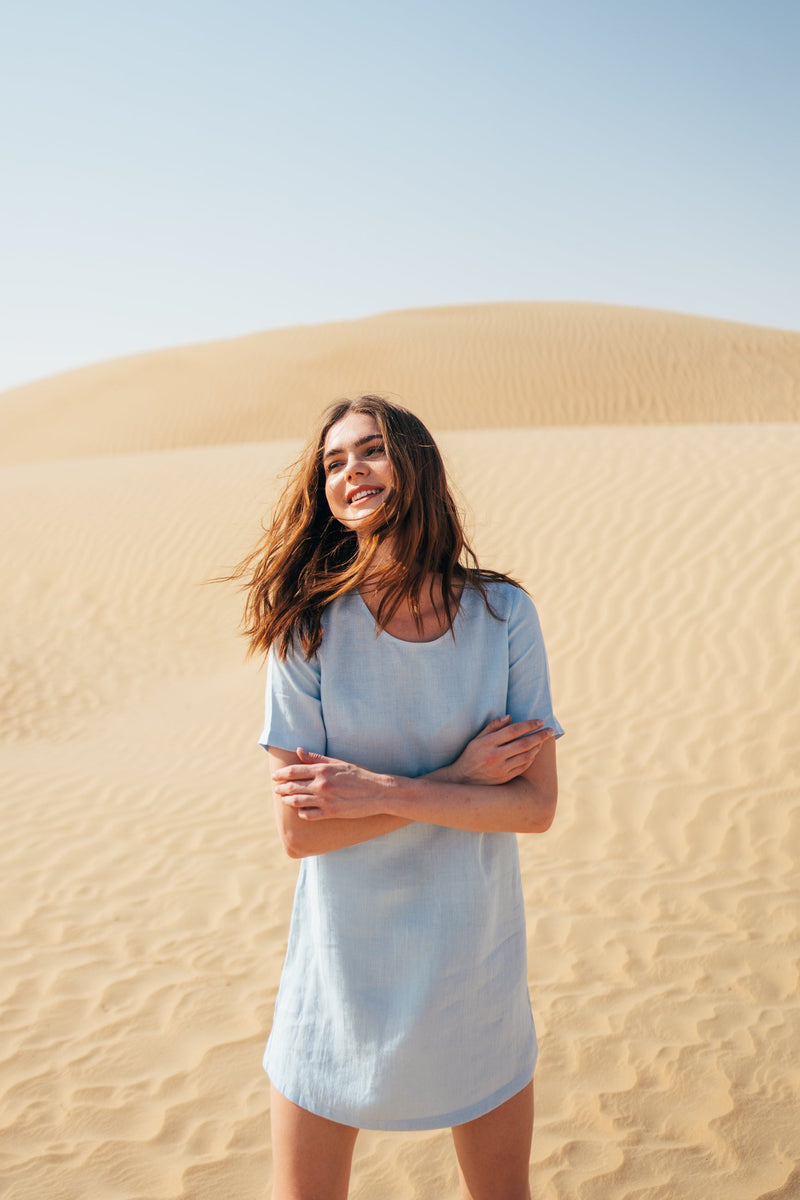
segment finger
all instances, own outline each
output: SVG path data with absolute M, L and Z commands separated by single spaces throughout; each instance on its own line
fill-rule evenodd
M 314 780 L 314 776 L 309 774 L 293 775 L 278 775 L 277 772 L 272 776 L 272 782 L 273 788 L 280 790 L 290 784 L 298 784 L 309 786 Z
M 503 732 L 503 738 L 500 744 L 507 745 L 516 741 L 520 741 L 546 731 L 543 720 L 537 719 L 516 723 L 506 728 Z
M 550 727 L 543 727 L 523 736 L 515 741 L 524 744 L 539 744 L 544 741 L 553 736 L 554 732 Z M 508 744 L 514 746 L 514 742 Z
M 311 795 L 309 789 L 311 781 L 307 779 L 294 781 L 280 782 L 274 787 L 275 792 L 282 797 L 302 795 Z
M 287 780 L 296 777 L 299 771 L 302 774 L 308 774 L 308 768 L 304 766 L 293 765 L 277 768 L 272 774 L 273 781 L 278 781 Z
M 514 724 L 509 724 L 510 718 L 504 718 L 500 721 L 491 723 L 477 737 L 490 739 L 497 748 L 513 743 L 521 737 L 527 736 L 529 732 L 536 732 L 543 722 L 521 722 Z M 492 728 L 492 724 L 497 724 L 497 728 Z
M 549 738 L 553 736 L 551 732 L 546 735 L 538 739 L 524 748 L 513 754 L 509 754 L 505 760 L 505 763 L 516 768 L 521 764 L 525 764 L 530 765 L 538 754 L 545 743 Z
M 500 746 L 505 746 L 524 738 L 530 737 L 530 733 L 539 733 L 542 722 L 526 721 L 517 721 L 515 725 L 506 725 L 503 729 L 494 734 L 494 744 Z
M 303 763 L 321 763 L 333 761 L 329 758 L 316 752 L 308 751 L 301 747 L 297 747 L 296 753 Z
M 514 773 L 515 775 L 525 771 L 530 767 L 535 760 L 541 747 L 537 746 L 525 753 L 512 757 L 507 760 L 505 765 L 507 770 Z
M 501 717 L 493 719 L 487 723 L 477 736 L 482 737 L 498 731 L 507 725 L 512 718 L 508 714 Z
M 312 820 L 316 820 L 329 819 L 337 815 L 335 808 L 328 806 L 320 806 L 314 798 L 310 798 L 311 802 L 301 807 L 296 806 L 292 806 L 298 818 L 305 821 Z
M 508 744 L 507 752 L 512 753 L 524 753 L 539 749 L 543 744 L 554 736 L 554 731 L 548 728 L 544 728 L 522 737 Z
M 309 779 L 313 778 L 323 764 L 292 764 L 292 765 L 281 767 L 275 770 L 272 774 L 273 780 L 284 781 L 298 779 Z

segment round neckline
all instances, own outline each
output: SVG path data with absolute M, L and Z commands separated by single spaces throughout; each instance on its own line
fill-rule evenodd
M 384 629 L 377 632 L 377 638 L 384 637 L 391 641 L 403 646 L 432 646 L 442 642 L 447 638 L 451 638 L 461 617 L 465 596 L 466 582 L 462 588 L 459 605 L 451 627 L 435 638 L 426 640 L 416 640 L 400 638 L 390 633 Z M 364 612 L 369 618 L 373 625 L 377 630 L 377 623 L 374 616 L 365 601 L 359 590 L 355 588 L 355 593 Z

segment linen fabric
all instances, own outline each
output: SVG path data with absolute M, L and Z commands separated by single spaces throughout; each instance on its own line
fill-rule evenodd
M 416 822 L 370 841 L 301 860 L 286 956 L 264 1066 L 276 1088 L 291 1101 L 316 1114 L 362 1129 L 412 1130 L 453 1126 L 481 1116 L 517 1093 L 533 1076 L 538 1048 L 527 986 L 525 919 L 515 833 L 476 833 Z M 467 743 L 494 717 L 541 718 L 560 736 L 563 732 L 552 711 L 547 661 L 536 609 L 525 591 L 505 583 L 487 585 L 494 617 L 475 588 L 465 587 L 453 629 L 433 642 L 408 642 L 376 631 L 375 620 L 357 591 L 335 600 L 323 613 L 323 644 L 309 662 L 299 647 L 284 660 L 269 654 L 265 724 L 260 744 L 293 751 L 300 747 L 383 772 L 415 777 L 455 761 Z

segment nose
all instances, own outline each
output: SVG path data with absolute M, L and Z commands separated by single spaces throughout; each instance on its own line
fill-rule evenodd
M 367 469 L 366 461 L 357 453 L 351 453 L 348 459 L 346 473 L 348 478 L 365 474 Z

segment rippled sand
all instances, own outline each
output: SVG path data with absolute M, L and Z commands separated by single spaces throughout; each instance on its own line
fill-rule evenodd
M 284 951 L 296 865 L 282 857 L 272 825 L 265 757 L 257 746 L 264 679 L 234 636 L 240 599 L 228 587 L 203 585 L 248 547 L 310 420 L 328 399 L 369 389 L 397 395 L 437 430 L 484 561 L 518 576 L 535 595 L 546 632 L 558 712 L 569 734 L 560 744 L 561 810 L 549 834 L 520 840 L 529 925 L 530 985 L 541 1045 L 532 1182 L 542 1200 L 790 1200 L 800 1194 L 797 850 L 800 845 L 797 649 L 799 602 L 800 335 L 672 315 L 592 306 L 513 304 L 402 313 L 148 355 L 71 373 L 0 397 L 3 604 L 0 727 L 2 762 L 0 1194 L 14 1200 L 262 1200 L 269 1195 L 268 1093 L 260 1062 Z M 351 1191 L 356 1200 L 455 1200 L 458 1188 L 448 1132 L 360 1136 Z

